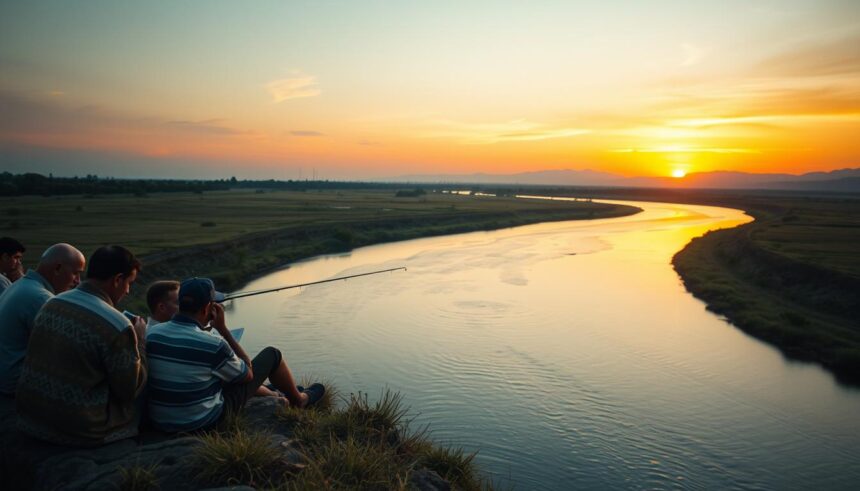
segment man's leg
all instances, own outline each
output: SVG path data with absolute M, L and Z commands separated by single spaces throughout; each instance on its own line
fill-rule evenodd
M 252 360 L 252 364 L 254 373 L 254 382 L 256 382 L 258 376 L 258 365 L 261 372 L 265 370 L 265 376 L 261 382 L 268 378 L 274 387 L 285 394 L 291 405 L 298 407 L 303 407 L 306 403 L 308 399 L 307 395 L 302 393 L 298 390 L 293 376 L 279 350 L 271 347 L 267 347 L 262 351 Z
M 298 407 L 303 407 L 308 399 L 307 395 L 298 391 L 294 378 L 281 353 L 278 349 L 271 347 L 266 347 L 251 361 L 254 375 L 253 380 L 247 383 L 248 399 L 253 396 L 267 378 L 274 387 L 285 394 L 291 405 Z

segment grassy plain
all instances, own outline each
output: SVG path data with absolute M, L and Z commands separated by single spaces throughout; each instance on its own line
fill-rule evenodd
M 25 196 L 0 198 L 0 234 L 14 237 L 26 244 L 25 266 L 34 266 L 41 251 L 55 242 L 70 242 L 88 255 L 102 244 L 125 245 L 144 261 L 144 269 L 139 285 L 161 278 L 181 278 L 193 275 L 211 276 L 221 288 L 229 291 L 266 270 L 315 255 L 343 251 L 363 245 L 433 235 L 493 229 L 551 220 L 602 218 L 635 213 L 637 209 L 587 202 L 576 203 L 431 193 L 415 197 L 395 197 L 395 191 L 390 190 L 308 191 L 237 190 L 196 193 L 156 193 L 145 196 L 122 195 L 72 196 Z M 143 297 L 145 286 L 137 286 L 127 304 L 136 311 L 144 312 Z

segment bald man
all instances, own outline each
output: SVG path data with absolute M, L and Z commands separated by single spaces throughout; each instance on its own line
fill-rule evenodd
M 68 244 L 60 243 L 50 247 L 43 253 L 36 270 L 29 270 L 22 278 L 11 285 L 0 297 L 0 395 L 14 396 L 35 317 L 45 302 L 54 296 L 78 285 L 85 265 L 85 258 L 79 250 Z

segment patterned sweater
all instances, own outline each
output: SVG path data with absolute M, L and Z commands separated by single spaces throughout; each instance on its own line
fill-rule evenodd
M 110 298 L 93 285 L 85 282 L 76 289 L 60 294 L 47 302 L 36 317 L 18 387 L 16 401 L 20 429 L 33 437 L 61 445 L 96 446 L 136 435 L 138 420 L 134 403 L 146 384 L 146 362 L 142 345 L 138 347 L 131 323 L 112 304 Z

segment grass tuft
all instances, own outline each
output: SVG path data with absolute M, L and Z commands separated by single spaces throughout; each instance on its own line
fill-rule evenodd
M 464 490 L 478 490 L 482 489 L 481 481 L 478 477 L 474 461 L 477 453 L 468 453 L 460 447 L 430 447 L 426 448 L 419 461 L 419 465 L 434 471 L 457 487 Z
M 491 485 L 480 478 L 474 464 L 475 455 L 458 448 L 435 448 L 428 438 L 427 428 L 416 432 L 410 431 L 407 410 L 399 393 L 385 390 L 377 401 L 371 401 L 366 393 L 351 394 L 338 408 L 334 403 L 336 389 L 325 381 L 330 401 L 313 409 L 283 408 L 275 413 L 282 426 L 277 431 L 293 438 L 289 446 L 299 452 L 304 463 L 290 463 L 282 459 L 267 436 L 247 431 L 242 418 L 235 418 L 224 425 L 224 433 L 211 433 L 201 437 L 202 443 L 194 457 L 194 463 L 200 484 L 217 486 L 243 484 L 288 490 L 307 489 L 349 489 L 372 490 L 408 489 L 414 470 L 428 468 L 448 480 L 456 489 L 469 490 L 492 489 Z
M 278 453 L 272 446 L 269 437 L 260 433 L 240 430 L 230 433 L 211 432 L 200 437 L 202 443 L 192 456 L 192 465 L 200 484 L 217 485 L 230 485 L 241 484 L 253 486 L 267 484 L 273 474 L 277 472 L 281 466 Z
M 410 470 L 400 462 L 391 449 L 381 445 L 370 445 L 352 438 L 341 440 L 332 437 L 328 442 L 317 449 L 307 467 L 286 485 L 284 489 L 340 489 L 373 490 L 406 489 Z
M 121 479 L 119 485 L 120 491 L 148 491 L 161 489 L 155 472 L 159 464 L 152 464 L 148 466 L 144 466 L 137 464 L 132 467 L 119 469 Z

